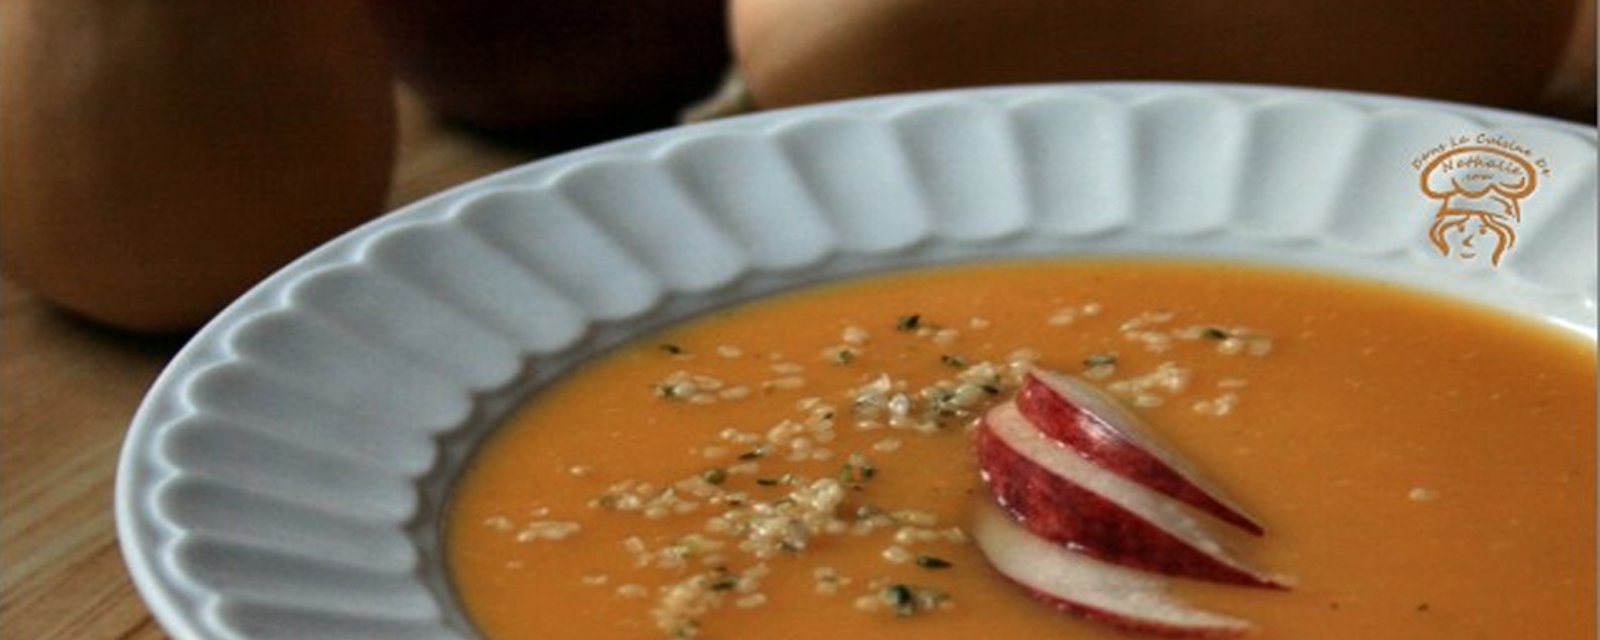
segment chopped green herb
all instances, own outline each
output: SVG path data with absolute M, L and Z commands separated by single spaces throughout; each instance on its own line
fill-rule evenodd
M 903 331 L 912 331 L 918 328 L 921 323 L 921 318 L 920 314 L 910 314 L 898 318 L 896 324 L 896 329 Z
M 671 343 L 664 343 L 659 345 L 659 348 L 669 354 L 678 355 L 683 353 L 683 349 L 678 345 Z
M 768 451 L 766 445 L 761 445 L 752 450 L 739 455 L 737 459 L 744 461 L 756 460 L 765 457 Z
M 960 356 L 952 355 L 941 355 L 940 358 L 941 363 L 949 367 L 960 369 L 966 367 L 967 363 L 966 359 Z
M 891 584 L 884 589 L 882 596 L 884 600 L 894 607 L 897 616 L 910 616 L 917 612 L 916 601 L 911 588 L 904 584 Z
M 756 478 L 756 483 L 761 486 L 775 486 L 780 484 L 780 480 L 772 478 Z
M 1084 367 L 1094 367 L 1115 365 L 1118 361 L 1117 356 L 1110 354 L 1096 354 L 1090 356 L 1083 361 Z
M 713 468 L 702 472 L 701 477 L 705 482 L 714 485 L 718 485 L 722 484 L 727 480 L 728 474 L 723 468 Z
M 936 588 L 920 587 L 898 583 L 889 585 L 878 595 L 884 602 L 892 606 L 897 616 L 904 617 L 914 615 L 920 612 L 936 609 L 949 599 L 949 595 L 945 592 Z
M 997 395 L 1002 392 L 999 387 L 995 385 L 986 385 L 981 385 L 981 388 L 986 394 L 991 395 Z
M 853 349 L 843 348 L 835 352 L 834 361 L 839 364 L 847 364 L 855 360 L 856 354 Z
M 709 588 L 713 591 L 727 591 L 735 588 L 738 584 L 738 580 L 734 578 L 729 577 L 727 578 L 723 578 L 711 584 Z
M 696 637 L 699 633 L 699 629 L 698 624 L 692 621 L 686 621 L 673 626 L 669 633 L 671 640 L 690 640 Z
M 877 470 L 871 463 L 858 456 L 852 456 L 852 461 L 842 465 L 837 474 L 839 481 L 847 483 L 857 483 L 872 479 L 876 474 Z
M 934 556 L 926 555 L 919 555 L 916 559 L 917 565 L 924 568 L 933 569 L 944 569 L 953 566 L 949 561 Z
M 1201 336 L 1206 339 L 1219 341 L 1227 339 L 1231 337 L 1230 333 L 1220 328 L 1214 327 L 1207 327 L 1201 331 Z

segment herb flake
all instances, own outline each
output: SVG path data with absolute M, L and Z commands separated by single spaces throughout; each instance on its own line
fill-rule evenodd
M 1117 356 L 1110 354 L 1095 354 L 1088 357 L 1083 361 L 1083 365 L 1090 368 L 1115 365 L 1118 361 Z
M 938 557 L 929 555 L 918 555 L 916 558 L 916 564 L 920 567 L 930 569 L 944 569 L 949 568 L 954 565 L 948 561 Z
M 700 477 L 706 482 L 713 485 L 721 485 L 727 480 L 728 476 L 726 470 L 719 468 L 713 468 L 703 471 Z

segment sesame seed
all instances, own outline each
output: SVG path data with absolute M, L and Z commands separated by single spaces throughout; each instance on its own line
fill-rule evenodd
M 547 540 L 556 541 L 566 539 L 581 530 L 581 525 L 574 522 L 544 521 L 535 521 L 527 524 L 516 534 L 515 540 L 520 543 L 528 543 L 540 540 Z
M 887 561 L 894 564 L 904 564 L 913 560 L 913 554 L 903 547 L 896 545 L 885 548 L 881 555 Z
M 1438 491 L 1418 486 L 1411 489 L 1407 495 L 1408 499 L 1419 502 L 1425 502 L 1437 500 L 1440 495 Z
M 1192 405 L 1193 411 L 1202 415 L 1223 416 L 1232 412 L 1239 399 L 1236 393 L 1225 393 L 1215 398 L 1197 402 Z
M 806 383 L 805 379 L 797 376 L 788 376 L 773 380 L 767 383 L 771 388 L 781 389 L 786 390 L 802 388 Z
M 717 459 L 725 457 L 729 455 L 729 451 L 726 447 L 716 446 L 710 446 L 701 449 L 701 456 L 707 459 Z
M 485 525 L 497 531 L 504 532 L 510 531 L 515 526 L 511 519 L 503 515 L 495 515 L 489 517 L 484 520 Z
M 751 608 L 758 607 L 767 603 L 768 599 L 766 595 L 759 593 L 754 593 L 740 598 L 735 601 L 736 606 L 742 608 Z
M 617 595 L 626 598 L 634 599 L 643 598 L 648 596 L 648 589 L 642 585 L 634 584 L 629 583 L 619 586 L 616 590 Z

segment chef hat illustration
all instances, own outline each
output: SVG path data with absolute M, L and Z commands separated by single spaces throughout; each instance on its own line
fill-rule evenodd
M 1456 212 L 1507 218 L 1512 222 L 1521 222 L 1520 200 L 1533 192 L 1537 185 L 1537 174 L 1532 164 L 1521 157 L 1492 147 L 1463 147 L 1441 155 L 1423 169 L 1420 177 L 1422 190 L 1430 198 L 1441 201 L 1440 217 Z

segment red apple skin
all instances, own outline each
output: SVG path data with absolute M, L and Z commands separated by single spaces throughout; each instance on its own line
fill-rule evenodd
M 718 0 L 366 0 L 371 18 L 388 45 L 396 72 L 434 110 L 452 120 L 497 133 L 539 137 L 579 136 L 573 129 L 635 129 L 670 124 L 680 107 L 711 94 L 731 63 L 726 27 L 726 4 Z
M 1036 599 L 1063 612 L 1134 633 L 1179 638 L 1231 638 L 1245 634 L 1254 627 L 1248 622 L 1192 607 L 1167 595 L 1167 578 L 1098 561 L 1077 550 L 1057 545 L 1028 531 L 1001 508 L 991 503 L 979 506 L 972 523 L 973 540 L 995 571 Z
M 1190 505 L 1227 523 L 1258 536 L 1266 532 L 1262 526 L 1236 509 L 1226 504 L 1154 455 L 1133 443 L 1106 420 L 1073 403 L 1054 390 L 1034 373 L 1030 372 L 1016 398 L 1018 408 L 1041 432 L 1073 449 L 1085 458 L 1112 472 Z
M 1132 618 L 1061 598 L 1040 590 L 1019 584 L 1030 596 L 1065 613 L 1110 626 L 1126 632 L 1172 638 L 1205 639 L 1219 639 L 1238 638 L 1248 633 L 1249 629 L 1206 628 L 1165 624 Z
M 1221 562 L 1100 495 L 1056 475 L 1018 453 L 990 431 L 986 421 L 975 434 L 976 455 L 983 478 L 997 502 L 1019 522 L 1036 535 L 1071 548 L 1108 563 L 1161 574 L 1243 586 L 1283 589 L 1287 586 Z

